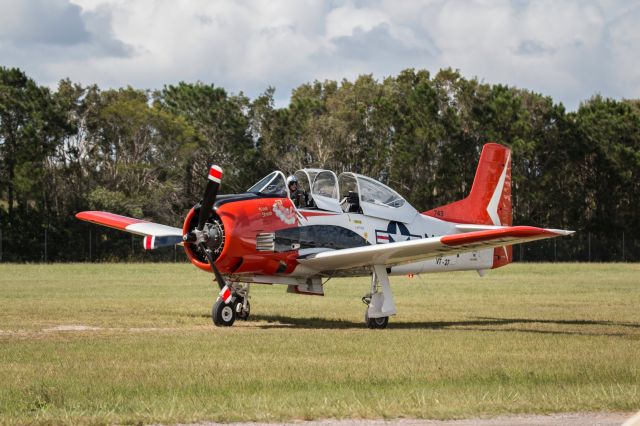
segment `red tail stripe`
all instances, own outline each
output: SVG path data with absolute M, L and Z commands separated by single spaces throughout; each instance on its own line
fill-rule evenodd
M 440 220 L 457 223 L 499 225 L 511 226 L 512 222 L 511 181 L 511 153 L 507 147 L 493 143 L 484 144 L 470 192 L 466 198 L 423 212 L 423 214 L 434 217 Z M 496 192 L 503 173 L 505 173 L 501 194 Z M 489 206 L 495 193 L 499 196 L 497 205 Z M 495 223 L 497 218 L 500 223 Z

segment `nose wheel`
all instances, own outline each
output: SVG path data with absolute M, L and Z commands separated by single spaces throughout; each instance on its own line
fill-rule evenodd
M 214 325 L 224 327 L 228 327 L 233 325 L 236 319 L 243 320 L 248 320 L 250 312 L 249 293 L 249 284 L 237 285 L 239 284 L 227 284 L 220 293 L 219 297 L 213 306 L 211 315 Z M 225 297 L 228 302 L 229 303 L 225 303 Z
M 224 300 L 219 300 L 214 303 L 212 310 L 212 317 L 213 323 L 217 326 L 224 326 L 228 327 L 232 326 L 235 321 L 236 317 L 235 306 L 234 302 L 229 303 L 225 303 Z

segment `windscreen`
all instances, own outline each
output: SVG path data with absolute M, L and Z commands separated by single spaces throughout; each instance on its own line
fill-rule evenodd
M 285 182 L 284 175 L 281 173 L 276 171 L 266 176 L 246 191 L 249 192 L 267 194 L 281 194 L 285 192 L 286 183 Z

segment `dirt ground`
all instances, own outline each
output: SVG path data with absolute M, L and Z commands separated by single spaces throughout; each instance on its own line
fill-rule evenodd
M 533 415 L 503 416 L 491 418 L 477 418 L 461 420 L 431 420 L 409 419 L 383 420 L 335 420 L 305 421 L 289 423 L 204 423 L 192 424 L 187 426 L 292 426 L 424 426 L 535 426 L 616 426 L 621 425 L 632 417 L 635 413 L 564 413 L 549 415 Z M 640 426 L 640 419 L 637 420 L 627 426 Z

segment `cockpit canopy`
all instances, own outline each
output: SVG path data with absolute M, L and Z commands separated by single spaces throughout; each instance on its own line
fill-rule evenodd
M 417 212 L 405 199 L 392 189 L 378 181 L 360 174 L 345 172 L 338 176 L 332 171 L 321 169 L 300 169 L 294 175 L 298 181 L 298 187 L 309 195 L 306 206 L 300 206 L 301 209 L 317 209 L 340 213 L 359 214 L 407 223 L 412 221 Z M 276 195 L 289 196 L 285 175 L 279 171 L 275 171 L 263 178 L 247 191 L 267 195 Z

